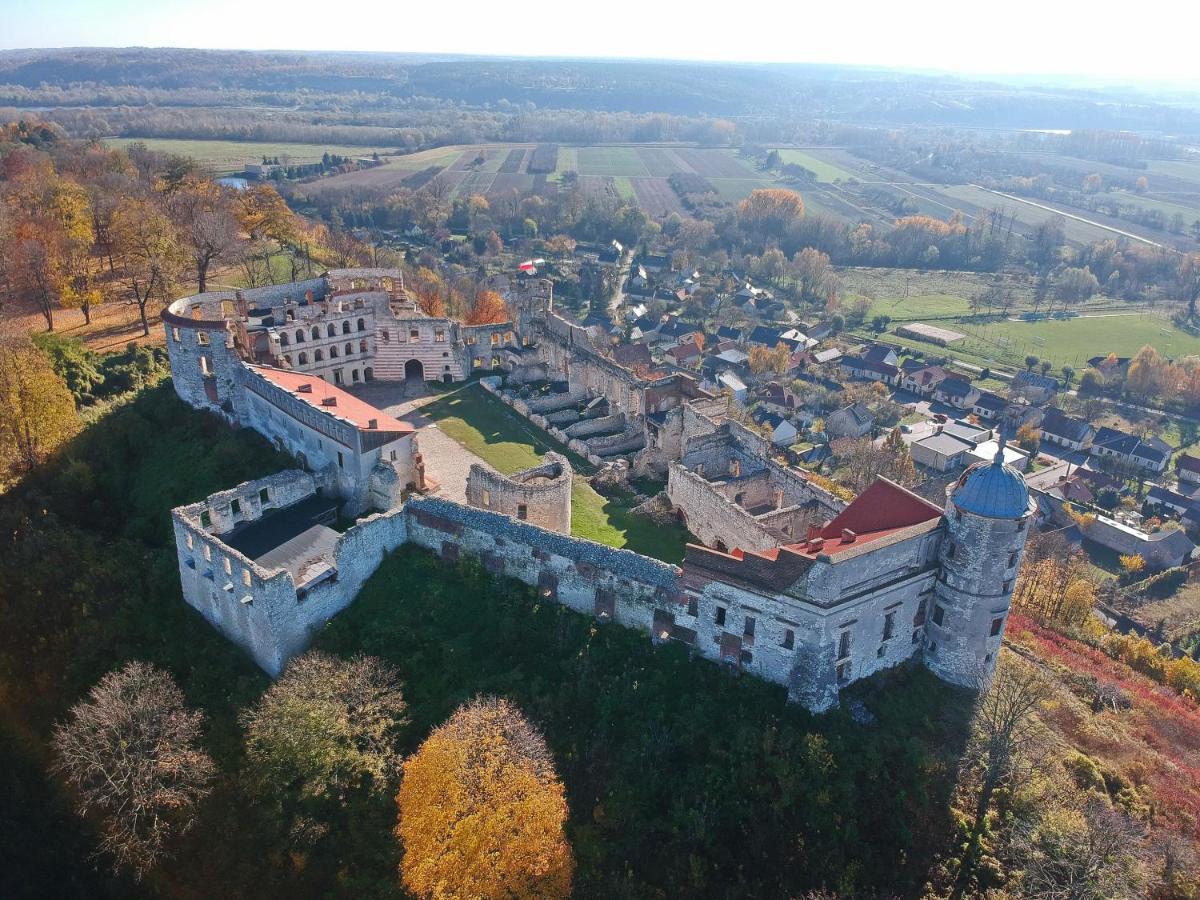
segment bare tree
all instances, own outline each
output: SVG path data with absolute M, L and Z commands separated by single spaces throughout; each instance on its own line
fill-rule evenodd
M 172 219 L 177 223 L 182 241 L 195 268 L 199 293 L 207 290 L 207 277 L 210 266 L 227 258 L 239 242 L 239 224 L 230 197 L 212 181 L 191 180 L 185 183 L 170 195 L 169 208 Z
M 1010 850 L 1020 870 L 1016 895 L 1031 900 L 1104 900 L 1108 898 L 1144 896 L 1147 885 L 1146 854 L 1142 829 L 1124 813 L 1115 809 L 1104 798 L 1092 796 L 1073 809 L 1058 810 L 1017 825 Z
M 101 850 L 113 855 L 116 868 L 127 867 L 140 879 L 166 851 L 168 840 L 190 828 L 196 803 L 209 792 L 209 783 L 216 769 L 211 758 L 198 744 L 204 714 L 185 708 L 183 694 L 168 674 L 142 662 L 130 662 L 123 669 L 107 674 L 54 730 L 55 768 L 76 791 L 79 814 L 97 813 L 102 823 Z
M 951 897 L 960 898 L 969 887 L 979 860 L 981 843 L 994 796 L 998 790 L 1018 783 L 1032 772 L 1039 760 L 1037 748 L 1042 742 L 1043 731 L 1036 719 L 1035 714 L 1049 694 L 1046 684 L 1030 667 L 1017 663 L 1006 653 L 989 685 L 983 672 L 979 677 L 980 694 L 976 706 L 971 735 L 963 763 L 965 777 L 974 782 L 976 793 L 973 823 L 967 845 L 961 858 L 958 875 Z

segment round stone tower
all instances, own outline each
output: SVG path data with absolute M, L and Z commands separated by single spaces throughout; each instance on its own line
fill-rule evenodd
M 162 318 L 175 391 L 184 401 L 197 408 L 213 410 L 231 419 L 235 418 L 235 407 L 238 397 L 238 377 L 242 362 L 232 343 L 234 335 L 230 320 L 234 315 L 234 294 L 221 292 L 210 292 L 174 301 L 163 311 Z
M 1022 475 L 1004 462 L 1004 441 L 992 462 L 970 466 L 949 492 L 945 514 L 948 527 L 940 548 L 940 571 L 926 619 L 925 665 L 945 681 L 972 687 L 991 677 L 1007 620 L 1012 593 L 1029 530 L 1032 506 Z

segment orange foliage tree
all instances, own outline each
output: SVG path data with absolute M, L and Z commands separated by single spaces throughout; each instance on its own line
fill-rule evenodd
M 499 323 L 509 321 L 511 316 L 506 304 L 497 292 L 487 290 L 482 290 L 477 293 L 466 317 L 466 325 L 479 325 Z
M 781 230 L 805 215 L 805 209 L 802 197 L 794 191 L 777 188 L 762 188 L 753 190 L 738 206 L 738 216 L 747 226 L 772 231 Z
M 562 783 L 557 777 L 543 736 L 505 699 L 479 698 L 459 708 L 447 722 L 433 731 L 416 753 L 404 763 L 403 780 L 397 799 L 399 817 L 396 833 L 405 848 L 400 870 L 404 886 L 417 897 L 531 897 L 556 898 L 570 895 L 574 861 L 562 828 L 568 812 Z

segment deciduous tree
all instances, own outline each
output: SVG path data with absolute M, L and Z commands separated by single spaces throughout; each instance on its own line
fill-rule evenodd
M 75 792 L 80 815 L 96 814 L 102 825 L 101 849 L 112 855 L 117 867 L 127 867 L 140 879 L 167 850 L 170 839 L 190 828 L 197 802 L 209 792 L 209 783 L 216 769 L 211 758 L 199 745 L 203 714 L 186 708 L 182 693 L 168 674 L 142 662 L 133 662 L 105 676 L 54 730 L 53 741 L 57 769 Z
M 348 792 L 364 787 L 375 792 L 389 790 L 399 765 L 395 744 L 400 728 L 406 724 L 406 706 L 395 670 L 374 657 L 358 656 L 346 660 L 313 650 L 292 660 L 282 676 L 242 718 L 248 756 L 258 781 L 272 791 L 296 791 L 300 797 L 344 797 Z
M 505 303 L 498 293 L 488 290 L 482 290 L 477 292 L 465 320 L 467 325 L 479 325 L 505 322 L 511 320 L 511 315 Z
M 64 381 L 54 370 L 48 358 L 24 335 L 0 335 L 0 476 L 29 471 L 79 430 L 80 423 L 72 395 Z
M 398 800 L 399 817 L 396 832 L 405 850 L 400 872 L 406 889 L 422 898 L 473 897 L 477 898 L 566 897 L 570 895 L 574 861 L 562 828 L 568 812 L 563 789 L 542 736 L 507 699 L 477 699 L 459 708 L 447 723 L 437 728 L 406 763 Z
M 175 230 L 167 216 L 150 200 L 138 198 L 127 198 L 122 200 L 114 215 L 114 241 L 130 293 L 130 299 L 138 308 L 144 335 L 149 335 L 147 308 L 152 301 L 166 304 L 186 261 L 186 256 L 178 240 Z

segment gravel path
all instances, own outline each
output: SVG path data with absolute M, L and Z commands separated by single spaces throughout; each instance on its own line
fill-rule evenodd
M 356 396 L 398 419 L 410 423 L 418 429 L 416 438 L 419 449 L 424 459 L 427 477 L 438 481 L 437 495 L 459 503 L 466 503 L 466 484 L 470 466 L 476 462 L 490 468 L 486 462 L 440 430 L 422 411 L 423 406 L 446 395 L 435 395 L 423 392 L 415 395 L 406 389 L 403 382 L 377 382 L 356 387 L 353 392 Z

